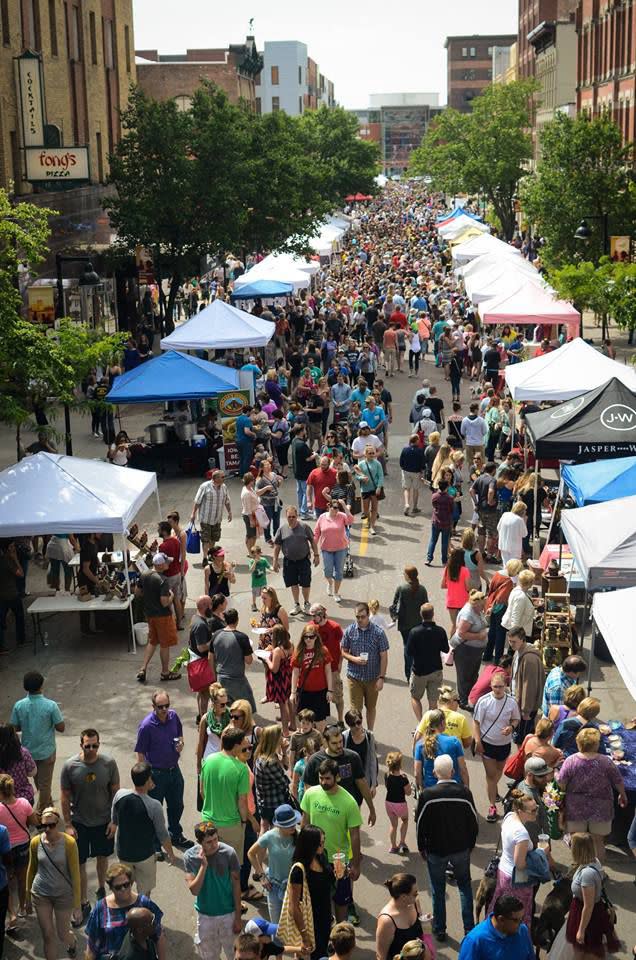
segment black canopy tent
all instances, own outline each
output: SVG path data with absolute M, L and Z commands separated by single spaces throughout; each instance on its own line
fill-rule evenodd
M 526 429 L 537 459 L 551 459 L 583 461 L 636 455 L 636 395 L 618 379 L 614 378 L 602 386 L 566 401 L 552 408 L 527 415 L 525 419 Z

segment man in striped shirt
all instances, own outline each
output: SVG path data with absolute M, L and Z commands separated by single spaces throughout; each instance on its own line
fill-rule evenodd
M 190 522 L 194 523 L 198 511 L 201 528 L 201 537 L 204 556 L 220 541 L 223 509 L 227 510 L 228 522 L 232 522 L 232 510 L 228 491 L 224 481 L 224 473 L 220 470 L 215 470 L 210 480 L 201 484 L 195 496 Z

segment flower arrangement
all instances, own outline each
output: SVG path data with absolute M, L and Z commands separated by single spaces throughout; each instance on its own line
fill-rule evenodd
M 564 791 L 560 788 L 557 782 L 553 780 L 552 782 L 548 783 L 542 795 L 542 801 L 548 812 L 559 812 L 562 808 L 565 795 Z

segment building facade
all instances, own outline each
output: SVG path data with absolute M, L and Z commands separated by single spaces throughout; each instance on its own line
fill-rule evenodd
M 322 105 L 329 107 L 335 106 L 334 84 L 321 73 L 318 63 L 308 56 L 307 44 L 296 41 L 270 41 L 264 43 L 262 54 L 262 70 L 256 80 L 256 109 L 258 113 L 268 113 L 282 110 L 293 116 L 301 115 L 306 109 L 315 109 Z
M 203 80 L 210 81 L 223 90 L 233 104 L 243 100 L 254 112 L 256 108 L 255 77 L 259 72 L 262 62 L 253 37 L 248 35 L 244 44 L 230 46 L 226 49 L 189 49 L 183 54 L 161 54 L 156 50 L 136 50 L 136 67 L 139 87 L 148 95 L 158 100 L 174 99 L 182 109 L 187 109 L 196 90 Z
M 492 66 L 492 83 L 506 85 L 518 79 L 517 43 L 516 42 L 511 45 L 502 47 L 496 45 L 493 49 Z
M 578 44 L 577 109 L 594 116 L 607 112 L 620 127 L 625 143 L 636 139 L 636 7 L 632 0 L 580 0 L 576 16 L 576 28 Z
M 515 35 L 474 35 L 470 36 L 451 36 L 446 38 L 445 45 L 447 52 L 447 105 L 461 112 L 470 112 L 473 99 L 492 83 L 493 75 L 493 54 L 496 47 L 509 47 L 517 40 Z
M 387 176 L 402 175 L 407 170 L 411 152 L 420 145 L 422 138 L 428 130 L 431 119 L 440 112 L 439 95 L 435 93 L 395 93 L 371 95 L 369 109 L 351 111 L 358 120 L 360 138 L 379 143 L 382 162 L 382 172 Z
M 528 38 L 531 33 L 543 22 L 556 20 L 559 0 L 519 0 L 518 25 L 518 70 L 520 80 L 535 76 L 536 59 L 535 48 Z
M 132 0 L 4 0 L 0 5 L 0 185 L 14 195 L 59 211 L 52 223 L 52 248 L 109 244 L 111 240 L 110 223 L 101 206 L 108 169 L 108 156 L 121 136 L 119 113 L 126 106 L 130 84 L 136 81 L 133 29 Z
M 535 55 L 534 63 L 535 77 L 539 85 L 539 89 L 535 97 L 535 135 L 536 153 L 540 152 L 541 128 L 552 119 L 557 112 L 565 112 L 573 116 L 576 112 L 577 40 L 575 22 L 575 11 L 579 0 L 562 0 L 555 20 L 542 22 L 529 34 L 528 39 L 534 49 Z

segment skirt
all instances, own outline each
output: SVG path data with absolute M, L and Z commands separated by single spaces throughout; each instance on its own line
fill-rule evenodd
M 297 712 L 303 709 L 309 709 L 313 711 L 315 715 L 315 721 L 318 722 L 325 720 L 330 714 L 330 706 L 327 700 L 327 689 L 315 692 L 302 690 L 298 699 L 297 706 Z
M 522 902 L 524 911 L 523 921 L 530 930 L 533 914 L 534 890 L 533 885 L 513 886 L 511 877 L 498 870 L 497 873 L 497 882 L 494 894 L 488 908 L 488 912 L 490 912 L 496 900 L 503 895 L 509 895 L 517 897 Z
M 567 919 L 566 934 L 567 942 L 574 946 L 575 951 L 594 954 L 600 958 L 604 958 L 607 952 L 616 953 L 620 948 L 620 942 L 617 938 L 613 925 L 604 904 L 600 901 L 595 904 L 586 930 L 583 947 L 576 944 L 576 934 L 579 926 L 583 902 L 574 897 L 571 904 Z

